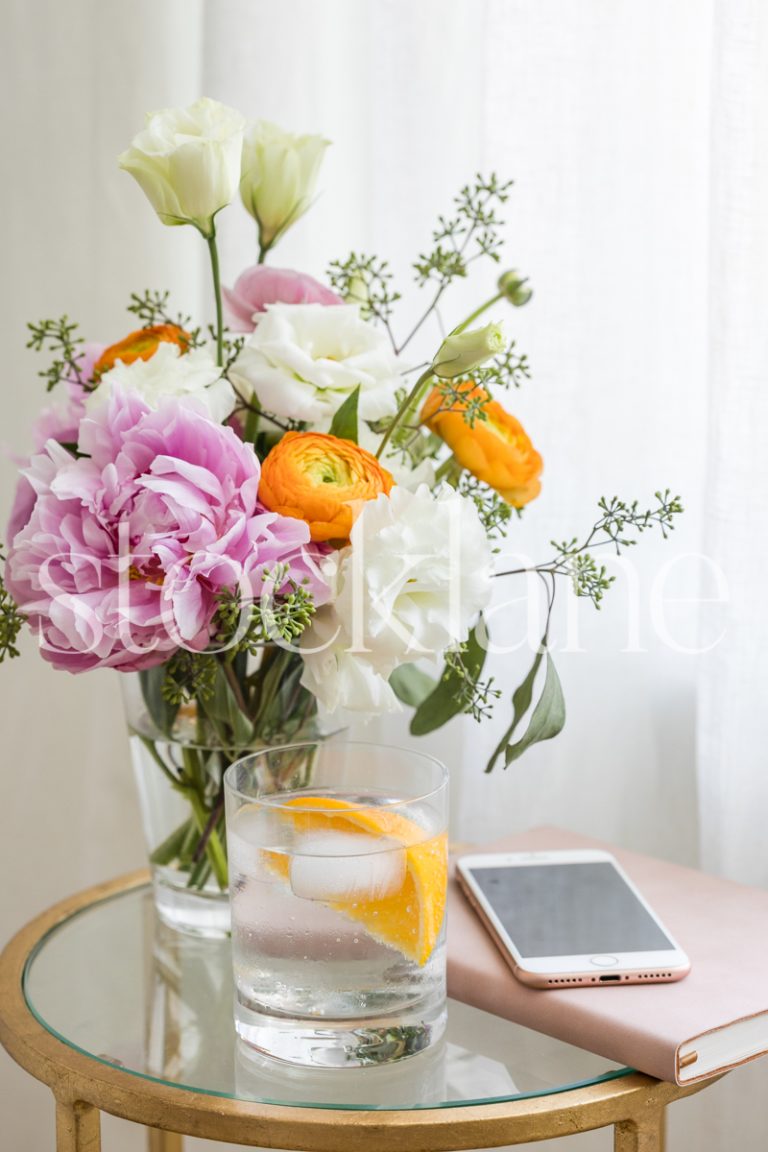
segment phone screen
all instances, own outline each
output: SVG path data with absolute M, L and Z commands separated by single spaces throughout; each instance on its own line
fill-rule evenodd
M 478 867 L 470 871 L 522 958 L 608 954 L 670 950 L 675 947 L 609 861 L 554 864 Z

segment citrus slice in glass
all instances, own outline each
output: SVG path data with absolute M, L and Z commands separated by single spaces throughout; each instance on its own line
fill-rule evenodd
M 315 796 L 290 798 L 281 809 L 292 822 L 297 833 L 303 835 L 359 832 L 381 840 L 384 851 L 387 844 L 401 846 L 405 856 L 404 878 L 399 891 L 388 895 L 326 901 L 329 906 L 361 924 L 372 939 L 398 950 L 407 958 L 423 966 L 429 958 L 437 941 L 445 913 L 447 874 L 447 838 L 445 832 L 428 839 L 421 825 L 399 813 L 383 807 L 362 805 L 338 798 Z M 264 850 L 263 855 L 270 868 L 288 880 L 291 864 L 289 854 Z M 361 854 L 372 850 L 368 845 Z

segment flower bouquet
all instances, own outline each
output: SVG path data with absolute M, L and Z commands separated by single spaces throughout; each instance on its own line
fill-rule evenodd
M 108 347 L 83 342 L 67 317 L 30 325 L 30 347 L 53 354 L 41 374 L 59 398 L 36 423 L 33 454 L 21 472 L 7 535 L 4 583 L 0 584 L 0 655 L 15 655 L 18 630 L 26 623 L 54 667 L 76 673 L 107 667 L 121 671 L 160 909 L 170 922 L 214 929 L 227 879 L 221 775 L 247 749 L 310 738 L 342 724 L 345 712 L 379 714 L 410 707 L 413 733 L 425 735 L 461 712 L 485 720 L 501 694 L 484 672 L 488 640 L 482 617 L 495 577 L 494 544 L 539 492 L 542 461 L 523 428 L 497 398 L 529 376 L 527 360 L 505 336 L 499 319 L 532 297 L 526 278 L 511 270 L 494 276 L 490 297 L 436 340 L 427 356 L 411 354 L 446 303 L 449 286 L 476 264 L 500 262 L 500 211 L 511 185 L 479 177 L 460 191 L 450 215 L 439 218 L 430 248 L 413 263 L 417 283 L 428 291 L 427 306 L 403 338 L 394 334 L 398 298 L 386 261 L 355 253 L 329 267 L 327 283 L 265 262 L 282 237 L 309 209 L 327 140 L 290 134 L 204 98 L 188 108 L 154 113 L 118 163 L 137 180 L 163 224 L 197 229 L 210 253 L 215 321 L 208 329 L 171 312 L 165 292 L 134 294 L 128 307 L 137 329 Z M 564 700 L 547 642 L 555 580 L 562 575 L 597 605 L 611 580 L 592 554 L 600 543 L 620 548 L 655 523 L 666 533 L 681 505 L 666 492 L 649 509 L 605 499 L 586 539 L 555 545 L 554 557 L 536 566 L 548 591 L 546 622 L 529 671 L 512 697 L 512 714 L 489 765 L 510 763 L 533 744 L 557 735 L 564 722 Z M 216 239 L 218 215 L 238 190 L 258 229 L 258 260 L 228 288 L 221 287 Z

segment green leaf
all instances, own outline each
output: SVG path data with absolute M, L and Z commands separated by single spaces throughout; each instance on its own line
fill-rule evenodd
M 162 694 L 162 690 L 167 672 L 164 664 L 139 672 L 139 679 L 143 698 L 151 719 L 158 730 L 170 738 L 180 704 L 172 704 L 165 700 Z
M 465 694 L 462 690 L 462 677 L 453 669 L 446 666 L 436 687 L 417 708 L 410 725 L 410 732 L 414 735 L 425 735 L 435 730 L 464 710 Z M 477 681 L 483 668 L 487 654 L 485 648 L 479 643 L 476 628 L 469 635 L 463 657 L 463 661 L 469 677 L 473 682 Z
M 503 752 L 506 767 L 521 756 L 532 745 L 555 737 L 564 727 L 566 715 L 562 687 L 551 655 L 546 645 L 545 634 L 528 674 L 512 696 L 513 714 L 512 722 L 497 746 L 486 768 L 486 772 L 491 772 Z M 525 734 L 514 743 L 513 737 L 523 719 L 528 712 L 532 701 L 534 684 L 540 665 L 546 656 L 545 680 L 540 696 L 532 713 Z
M 253 726 L 247 716 L 243 713 L 227 680 L 221 665 L 216 668 L 213 693 L 210 698 L 198 698 L 198 703 L 210 718 L 223 744 L 233 743 L 243 745 L 249 742 L 253 735 Z
M 396 668 L 389 678 L 389 683 L 399 700 L 410 707 L 417 708 L 436 687 L 435 680 L 413 663 L 409 663 Z
M 349 440 L 358 444 L 358 405 L 360 390 L 359 384 L 348 397 L 334 415 L 330 429 L 330 434 L 342 439 Z
M 531 717 L 527 730 L 521 739 L 514 744 L 508 745 L 505 751 L 505 767 L 521 756 L 526 750 L 534 744 L 554 738 L 563 730 L 566 717 L 565 703 L 560 680 L 550 653 L 547 651 L 545 680 L 541 694 Z

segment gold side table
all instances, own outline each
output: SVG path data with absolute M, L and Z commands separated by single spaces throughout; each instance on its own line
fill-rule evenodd
M 0 956 L 0 1042 L 20 1065 L 51 1088 L 56 1099 L 56 1152 L 99 1152 L 101 1110 L 148 1127 L 149 1152 L 181 1152 L 184 1134 L 250 1146 L 325 1152 L 444 1152 L 519 1144 L 613 1125 L 615 1152 L 663 1152 L 665 1107 L 672 1101 L 701 1090 L 702 1083 L 683 1089 L 613 1065 L 591 1054 L 459 1004 L 451 1004 L 447 1041 L 435 1050 L 380 1068 L 308 1072 L 277 1066 L 237 1048 L 231 1022 L 231 978 L 227 942 L 197 940 L 175 934 L 156 921 L 146 875 L 142 871 L 90 889 L 56 905 L 23 928 Z

